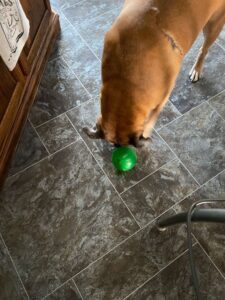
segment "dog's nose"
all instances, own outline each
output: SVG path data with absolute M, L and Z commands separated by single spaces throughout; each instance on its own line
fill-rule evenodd
M 116 143 L 116 144 L 113 145 L 117 148 L 121 146 L 120 145 Z

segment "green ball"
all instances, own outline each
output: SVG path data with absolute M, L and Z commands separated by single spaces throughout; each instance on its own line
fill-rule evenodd
M 136 152 L 132 148 L 123 146 L 125 147 L 121 147 L 117 148 L 113 151 L 112 158 L 112 162 L 115 168 L 120 171 L 128 171 L 132 169 L 136 164 L 137 160 L 137 156 Z

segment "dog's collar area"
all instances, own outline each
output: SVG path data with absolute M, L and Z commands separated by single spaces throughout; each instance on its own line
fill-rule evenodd
M 169 33 L 170 32 L 168 32 L 163 29 L 159 27 L 161 32 L 162 32 L 162 34 L 166 37 L 168 41 L 171 45 L 173 49 L 174 50 L 182 56 L 184 55 L 184 53 L 183 49 L 179 46 L 177 42 Z

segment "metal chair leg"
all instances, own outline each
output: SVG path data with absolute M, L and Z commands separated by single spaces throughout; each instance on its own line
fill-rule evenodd
M 199 209 L 195 210 L 192 216 L 191 221 L 194 222 L 204 222 L 221 223 L 225 223 L 225 209 L 220 209 L 214 208 L 208 209 L 202 208 L 204 209 Z M 164 231 L 167 227 L 182 223 L 186 223 L 187 222 L 187 218 L 188 212 L 183 212 L 167 217 L 163 217 L 158 220 L 157 224 L 158 228 L 160 231 Z

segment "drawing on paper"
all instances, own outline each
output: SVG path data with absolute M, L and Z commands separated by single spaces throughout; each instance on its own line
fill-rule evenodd
M 0 25 L 4 34 L 6 40 L 9 46 L 11 53 L 15 53 L 17 51 L 18 45 L 19 40 L 20 40 L 24 33 L 23 23 L 18 5 L 17 0 L 0 0 Z

